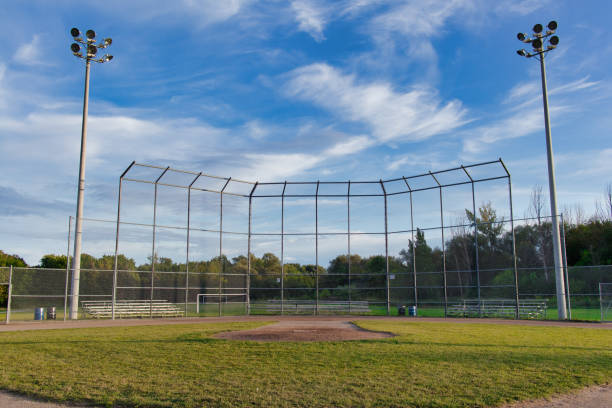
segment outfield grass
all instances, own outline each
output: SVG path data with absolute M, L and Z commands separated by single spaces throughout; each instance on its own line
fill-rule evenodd
M 210 339 L 214 332 L 252 328 L 265 323 L 258 322 L 187 324 L 183 325 L 9 332 L 0 333 L 0 365 L 0 388 L 59 401 L 80 401 L 109 406 L 117 405 L 158 407 L 243 406 L 390 406 L 449 407 L 488 406 L 521 399 L 545 396 L 593 384 L 612 382 L 612 330 L 504 325 L 437 323 L 398 321 L 359 321 L 363 328 L 395 332 L 399 337 L 384 340 L 316 343 L 263 343 Z

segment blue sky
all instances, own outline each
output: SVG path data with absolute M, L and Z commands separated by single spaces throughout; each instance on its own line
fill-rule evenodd
M 612 6 L 608 2 L 532 1 L 492 2 L 481 0 L 427 1 L 341 0 L 330 2 L 311 0 L 279 1 L 234 0 L 110 1 L 88 3 L 69 1 L 7 2 L 0 17 L 0 33 L 4 45 L 0 50 L 0 186 L 1 250 L 19 254 L 34 265 L 44 253 L 64 253 L 67 217 L 75 212 L 84 66 L 69 50 L 71 27 L 94 28 L 100 37 L 113 37 L 113 62 L 92 67 L 85 205 L 85 216 L 112 219 L 116 212 L 117 178 L 132 160 L 259 181 L 380 179 L 503 158 L 512 174 L 515 197 L 515 217 L 524 215 L 533 185 L 547 185 L 545 145 L 538 61 L 518 58 L 516 33 L 553 19 L 559 21 L 560 46 L 547 57 L 550 105 L 560 207 L 580 204 L 589 215 L 612 177 L 612 149 L 610 145 L 612 36 L 606 27 Z M 90 235 L 89 252 L 110 253 L 109 240 L 98 246 Z

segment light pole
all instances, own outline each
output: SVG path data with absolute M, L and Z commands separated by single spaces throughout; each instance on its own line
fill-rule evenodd
M 112 39 L 106 38 L 100 43 L 96 45 L 96 33 L 92 30 L 88 30 L 85 34 L 86 39 L 81 38 L 81 32 L 76 28 L 72 28 L 70 33 L 73 37 L 75 42 L 71 44 L 70 48 L 75 56 L 86 61 L 84 98 L 82 124 L 79 176 L 75 230 L 75 239 L 73 260 L 71 293 L 70 314 L 71 319 L 78 319 L 78 305 L 80 278 L 81 248 L 82 224 L 84 186 L 86 154 L 87 120 L 88 110 L 90 62 L 103 63 L 112 60 L 113 56 L 106 54 L 102 57 L 98 58 L 96 56 L 98 49 L 104 49 L 111 45 Z M 85 52 L 81 52 L 81 45 L 83 46 Z
M 558 318 L 561 320 L 567 320 L 567 310 L 565 292 L 565 287 L 559 227 L 557 209 L 556 186 L 554 164 L 549 116 L 545 64 L 545 53 L 555 49 L 559 42 L 559 37 L 554 34 L 557 28 L 557 21 L 552 21 L 548 23 L 546 32 L 541 24 L 534 25 L 533 30 L 533 39 L 524 33 L 517 33 L 518 40 L 532 45 L 533 51 L 529 52 L 524 49 L 517 50 L 517 54 L 528 58 L 534 57 L 540 61 L 545 125 L 550 199 L 552 222 L 553 250 L 555 267 L 556 287 L 558 311 Z

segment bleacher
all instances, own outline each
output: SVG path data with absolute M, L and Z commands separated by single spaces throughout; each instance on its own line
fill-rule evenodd
M 452 317 L 482 317 L 505 318 L 516 318 L 516 301 L 508 299 L 488 299 L 486 300 L 464 300 L 460 302 L 449 303 L 447 309 L 447 316 Z M 545 300 L 521 300 L 519 303 L 519 319 L 546 319 L 547 304 Z
M 163 300 L 138 300 L 134 301 L 126 300 L 120 300 L 115 302 L 115 317 L 120 318 L 164 317 L 184 317 L 184 309 L 173 303 Z M 84 317 L 103 318 L 111 318 L 113 309 L 112 301 L 82 301 L 81 305 Z
M 254 302 L 250 304 L 251 313 L 256 314 L 260 313 L 271 314 L 278 314 L 282 313 L 293 314 L 315 314 L 317 307 L 315 300 L 285 300 L 282 302 L 279 300 L 269 300 L 264 302 Z M 351 313 L 362 314 L 371 312 L 368 301 L 319 301 L 318 310 L 320 314 L 332 313 Z

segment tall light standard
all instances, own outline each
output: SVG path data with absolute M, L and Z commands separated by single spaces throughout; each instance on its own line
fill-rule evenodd
M 523 49 L 517 51 L 518 55 L 528 58 L 534 57 L 540 61 L 543 98 L 546 138 L 549 182 L 550 200 L 552 220 L 553 250 L 554 256 L 557 298 L 558 312 L 558 318 L 562 320 L 567 319 L 567 308 L 566 304 L 564 275 L 561 251 L 560 236 L 557 209 L 556 186 L 553 154 L 552 147 L 548 103 L 545 66 L 545 53 L 555 49 L 559 42 L 559 37 L 554 34 L 557 28 L 557 21 L 552 21 L 548 23 L 546 32 L 541 24 L 534 25 L 533 30 L 533 36 L 531 39 L 526 33 L 517 33 L 518 40 L 526 43 L 530 43 L 533 49 L 531 53 Z
M 95 39 L 96 35 L 95 30 L 88 30 L 85 34 L 85 39 L 82 38 L 81 33 L 78 28 L 72 28 L 70 33 L 73 37 L 75 42 L 71 44 L 70 48 L 75 56 L 86 61 L 85 82 L 82 125 L 79 176 L 77 203 L 77 209 L 75 231 L 75 239 L 72 272 L 71 298 L 70 309 L 70 319 L 78 319 L 78 305 L 80 278 L 81 244 L 83 204 L 86 152 L 87 121 L 89 92 L 89 86 L 90 62 L 104 63 L 112 60 L 113 56 L 106 54 L 101 57 L 96 57 L 98 49 L 104 49 L 111 45 L 113 39 L 109 38 L 103 39 L 101 43 L 97 44 Z M 81 49 L 82 45 L 84 49 L 82 53 Z

